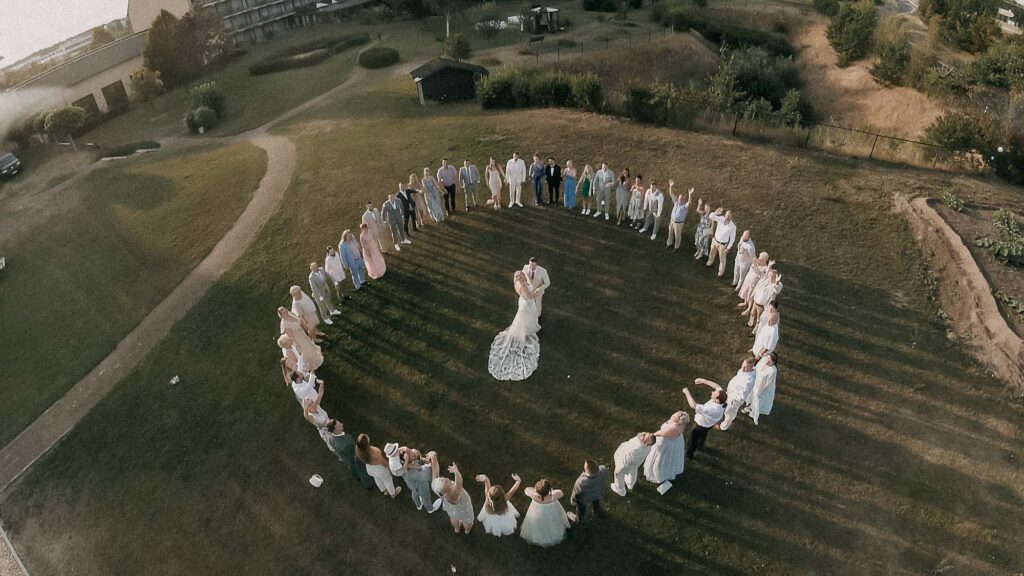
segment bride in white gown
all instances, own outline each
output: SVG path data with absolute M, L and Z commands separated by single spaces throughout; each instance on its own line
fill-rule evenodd
M 495 379 L 506 381 L 519 381 L 528 378 L 537 368 L 540 352 L 540 345 L 537 333 L 540 329 L 537 303 L 535 299 L 537 294 L 522 271 L 517 271 L 514 276 L 514 287 L 519 296 L 517 313 L 509 328 L 497 335 L 492 344 L 488 364 L 488 370 Z

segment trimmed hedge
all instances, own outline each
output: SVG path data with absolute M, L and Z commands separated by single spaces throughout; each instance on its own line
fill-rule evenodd
M 506 67 L 498 70 L 486 77 L 481 79 L 477 86 L 477 94 L 483 108 L 499 109 L 504 108 L 523 108 L 537 106 L 569 107 L 592 111 L 600 109 L 602 102 L 602 94 L 600 82 L 597 76 L 591 73 L 568 74 L 532 68 Z
M 250 75 L 259 75 L 316 65 L 333 55 L 357 46 L 363 45 L 369 42 L 369 36 L 365 34 L 357 34 L 323 38 L 286 48 L 272 56 L 249 66 Z
M 160 143 L 149 140 L 142 140 L 144 141 L 133 142 L 109 148 L 102 148 L 100 152 L 100 158 L 111 158 L 128 156 L 140 150 L 152 150 L 161 148 Z
M 400 59 L 399 52 L 395 49 L 387 47 L 373 47 L 362 52 L 359 56 L 358 63 L 365 68 L 372 69 L 384 68 L 398 63 Z

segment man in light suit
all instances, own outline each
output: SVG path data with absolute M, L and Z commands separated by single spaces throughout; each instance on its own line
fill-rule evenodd
M 382 206 L 381 210 L 383 222 L 389 226 L 394 246 L 396 251 L 400 251 L 400 244 L 411 244 L 402 225 L 404 218 L 404 211 L 403 204 L 396 198 L 394 194 L 389 194 L 388 199 Z
M 382 254 L 387 254 L 386 244 L 382 237 L 385 230 L 381 216 L 380 211 L 373 206 L 372 202 L 366 201 L 366 211 L 362 214 L 361 222 L 367 224 L 368 230 L 374 238 L 376 238 Z
M 336 310 L 333 304 L 331 295 L 333 282 L 328 276 L 325 270 L 315 262 L 310 262 L 310 273 L 308 279 L 312 297 L 317 306 L 325 324 L 332 325 L 331 316 L 340 315 L 340 311 Z
M 414 199 L 404 183 L 399 181 L 397 197 L 402 205 L 403 213 L 403 225 L 406 238 L 409 236 L 409 221 L 412 220 L 414 232 L 418 230 L 415 212 L 415 208 L 416 204 Z
M 471 164 L 468 159 L 464 159 L 463 164 L 459 171 L 458 178 L 459 182 L 463 189 L 465 197 L 466 207 L 466 211 L 468 211 L 471 203 L 475 207 L 477 206 L 476 191 L 480 182 L 480 178 L 478 170 L 476 166 Z
M 514 205 L 522 208 L 521 198 L 522 188 L 527 179 L 528 172 L 524 161 L 519 157 L 518 152 L 514 152 L 512 158 L 507 162 L 505 174 L 506 180 L 509 186 L 510 194 L 510 200 L 508 206 L 510 208 Z
M 523 272 L 527 277 L 533 289 L 538 293 L 536 298 L 538 313 L 539 317 L 542 313 L 542 300 L 544 292 L 550 285 L 550 280 L 546 269 L 538 265 L 536 257 L 531 257 L 528 264 L 523 268 Z
M 615 182 L 615 176 L 606 163 L 602 163 L 601 168 L 595 173 L 593 188 L 591 192 L 594 196 L 597 203 L 597 212 L 593 215 L 597 219 L 603 212 L 606 220 L 610 220 L 610 215 L 612 188 Z

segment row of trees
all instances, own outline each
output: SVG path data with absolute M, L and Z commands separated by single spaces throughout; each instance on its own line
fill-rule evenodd
M 60 140 L 68 140 L 75 148 L 74 137 L 85 124 L 87 119 L 87 112 L 79 106 L 63 106 L 55 109 L 43 111 L 30 115 L 19 124 L 13 127 L 7 136 L 23 148 L 29 148 L 33 136 L 48 136 Z
M 162 83 L 169 87 L 179 86 L 197 78 L 209 65 L 215 62 L 226 52 L 227 40 L 222 20 L 215 12 L 208 10 L 195 10 L 187 13 L 180 18 L 163 9 L 153 22 L 148 32 L 143 52 L 145 69 L 158 73 Z

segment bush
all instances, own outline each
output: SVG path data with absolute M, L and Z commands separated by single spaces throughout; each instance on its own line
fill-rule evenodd
M 326 37 L 288 47 L 265 59 L 250 65 L 248 71 L 253 75 L 265 74 L 315 65 L 324 61 L 333 55 L 357 46 L 363 45 L 369 42 L 369 36 L 365 34 Z
M 934 16 L 940 16 L 938 23 L 940 36 L 946 43 L 970 52 L 978 52 L 986 49 L 1000 34 L 998 27 L 994 18 L 998 5 L 998 0 L 921 0 L 917 14 L 926 22 Z
M 660 0 L 652 10 L 652 18 L 656 18 L 665 26 L 677 31 L 692 30 L 699 33 L 706 39 L 718 45 L 736 48 L 751 46 L 760 47 L 773 54 L 786 57 L 793 56 L 794 50 L 782 36 L 758 30 L 750 29 L 719 22 L 712 22 L 702 17 L 681 11 L 671 0 Z
M 191 88 L 188 93 L 193 110 L 203 107 L 211 109 L 215 114 L 217 119 L 224 117 L 226 96 L 214 81 L 208 81 Z
M 496 16 L 485 16 L 478 21 L 475 28 L 484 38 L 491 38 L 500 33 L 501 29 L 502 20 Z
M 477 94 L 482 106 L 489 109 L 522 108 L 533 106 L 550 106 L 571 107 L 586 110 L 598 110 L 601 105 L 601 87 L 598 77 L 592 73 L 574 74 L 566 74 L 533 68 L 519 67 L 506 67 L 498 70 L 481 80 L 477 86 Z
M 151 100 L 164 92 L 164 86 L 159 73 L 143 67 L 131 75 L 130 82 L 132 92 L 136 99 L 143 102 Z
M 212 108 L 205 106 L 199 106 L 187 114 L 185 118 L 185 124 L 191 133 L 205 133 L 215 126 L 218 120 L 218 115 Z
M 446 39 L 442 54 L 444 57 L 462 61 L 470 58 L 472 52 L 470 42 L 461 34 L 453 34 Z
M 582 0 L 582 6 L 584 11 L 598 12 L 613 13 L 619 11 L 619 4 L 618 0 Z
M 844 67 L 866 55 L 871 47 L 871 39 L 876 25 L 877 19 L 874 5 L 872 0 L 859 0 L 855 2 L 845 2 L 841 4 L 837 13 L 832 19 L 827 31 L 827 37 L 838 55 L 837 66 Z
M 1009 265 L 1024 267 L 1024 229 L 1013 212 L 1005 209 L 999 209 L 993 217 L 993 224 L 998 233 L 998 239 L 982 238 L 975 241 L 976 246 L 985 248 L 990 251 L 1001 261 Z
M 798 69 L 792 60 L 773 55 L 760 47 L 748 47 L 746 48 L 729 51 L 728 56 L 735 74 L 736 90 L 744 93 L 749 100 L 764 99 L 771 103 L 773 108 L 778 108 L 789 90 L 801 87 Z
M 904 85 L 911 58 L 911 48 L 905 27 L 900 17 L 893 16 L 886 19 L 876 31 L 874 41 L 876 60 L 869 71 L 882 84 L 897 86 Z
M 972 76 L 979 82 L 996 87 L 1017 90 L 1024 90 L 1024 36 L 1006 36 L 989 46 L 985 52 L 979 55 L 972 66 Z
M 945 205 L 957 212 L 962 212 L 964 205 L 964 201 L 957 195 L 953 192 L 952 188 L 945 187 L 940 190 L 940 197 Z
M 839 0 L 813 0 L 813 5 L 816 11 L 830 18 L 836 15 L 839 9 Z
M 374 47 L 366 50 L 360 54 L 358 60 L 359 64 L 365 68 L 372 69 L 384 68 L 398 63 L 400 59 L 399 52 L 393 48 L 385 47 Z
M 56 109 L 50 112 L 45 116 L 44 129 L 46 133 L 57 138 L 73 136 L 77 135 L 79 130 L 84 126 L 87 118 L 87 114 L 85 110 L 77 106 L 66 106 Z

